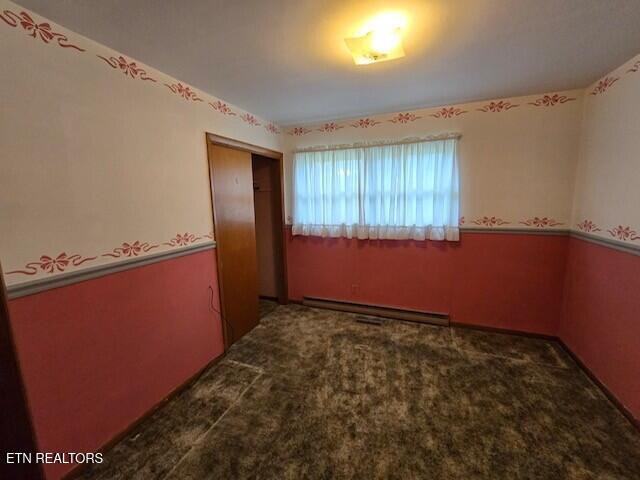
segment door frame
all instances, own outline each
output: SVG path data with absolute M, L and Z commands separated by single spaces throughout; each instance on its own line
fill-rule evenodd
M 288 304 L 288 282 L 287 259 L 287 241 L 286 218 L 284 206 L 284 158 L 283 153 L 227 137 L 207 132 L 205 136 L 206 140 L 208 171 L 214 230 L 214 240 L 218 230 L 214 191 L 213 172 L 210 145 L 215 145 L 247 152 L 269 158 L 277 162 L 279 174 L 279 186 L 280 190 L 279 203 L 281 222 L 281 243 L 282 259 L 280 284 L 278 302 L 282 304 Z M 224 288 L 222 280 L 222 268 L 219 260 L 217 266 L 218 280 L 223 331 L 225 350 L 229 347 L 226 321 L 224 319 L 225 314 L 224 307 Z M 219 252 L 216 247 L 216 258 Z
M 3 411 L 10 412 L 0 424 L 2 428 L 0 432 L 0 452 L 21 452 L 34 454 L 38 451 L 38 447 L 23 379 L 13 333 L 8 305 L 8 296 L 0 264 L 0 391 L 6 392 L 0 399 L 0 407 Z M 44 480 L 44 472 L 41 463 L 30 463 L 6 464 L 3 458 L 0 462 L 0 477 L 21 480 Z

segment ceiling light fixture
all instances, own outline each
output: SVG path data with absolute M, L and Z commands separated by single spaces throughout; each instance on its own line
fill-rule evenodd
M 399 58 L 405 55 L 402 44 L 402 30 L 406 23 L 403 17 L 396 14 L 381 14 L 375 17 L 365 25 L 363 34 L 353 37 L 344 39 L 346 44 L 353 57 L 354 61 L 356 65 L 362 65 Z

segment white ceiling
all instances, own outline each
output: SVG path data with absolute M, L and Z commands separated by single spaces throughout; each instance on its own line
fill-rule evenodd
M 22 5 L 58 23 L 255 114 L 284 125 L 429 106 L 584 87 L 640 51 L 640 0 L 283 0 L 17 0 Z M 353 34 L 367 17 L 388 9 L 405 11 L 410 16 L 405 38 L 406 58 L 367 66 L 354 66 L 342 39 Z

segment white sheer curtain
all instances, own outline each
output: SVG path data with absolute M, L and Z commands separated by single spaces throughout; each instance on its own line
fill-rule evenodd
M 368 239 L 459 240 L 459 188 L 456 138 L 448 139 L 319 151 L 297 152 L 294 157 L 293 187 L 294 215 L 293 234 Z

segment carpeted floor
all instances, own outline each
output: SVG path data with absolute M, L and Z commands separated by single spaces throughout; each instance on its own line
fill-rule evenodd
M 259 298 L 259 317 L 262 318 L 268 315 L 276 309 L 278 305 L 277 301 L 263 298 Z
M 85 479 L 326 479 L 607 479 L 640 479 L 640 435 L 593 384 L 554 343 L 529 338 L 390 321 L 378 326 L 356 323 L 354 315 L 290 305 L 280 306 L 263 318 L 259 326 L 231 348 L 224 359 L 204 373 L 194 385 L 155 414 L 128 437 L 105 454 L 105 463 L 85 473 Z

